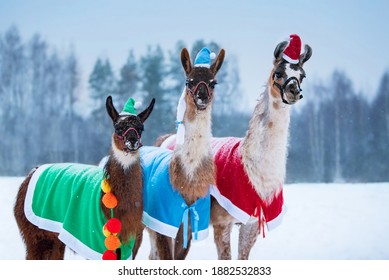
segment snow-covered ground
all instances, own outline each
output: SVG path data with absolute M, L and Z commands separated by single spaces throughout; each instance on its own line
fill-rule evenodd
M 288 260 L 389 260 L 389 183 L 372 183 L 370 184 L 300 184 L 286 185 L 284 189 L 285 200 L 288 210 L 284 217 L 282 224 L 277 228 L 267 233 L 265 239 L 259 239 L 251 253 L 250 259 Z M 0 233 L 0 260 L 19 260 L 24 259 L 25 253 L 24 245 L 20 237 L 13 215 L 13 207 L 18 187 L 24 178 L 0 177 L 0 213 L 2 229 Z M 211 227 L 210 236 L 204 241 L 193 243 L 188 259 L 196 260 L 217 259 L 216 249 L 213 240 L 212 229 Z M 142 260 L 147 259 L 150 246 L 148 237 L 145 231 L 144 241 L 137 259 Z M 233 246 L 233 258 L 237 257 L 237 227 L 235 227 L 232 234 Z M 67 250 L 65 259 L 82 259 L 77 255 Z

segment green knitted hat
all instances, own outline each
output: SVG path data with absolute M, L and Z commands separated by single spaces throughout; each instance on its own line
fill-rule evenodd
M 120 115 L 137 115 L 136 110 L 138 107 L 139 109 L 140 102 L 134 102 L 136 101 L 132 98 L 129 98 L 124 107 Z

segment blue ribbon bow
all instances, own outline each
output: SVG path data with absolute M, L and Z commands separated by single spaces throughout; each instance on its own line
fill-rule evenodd
M 184 203 L 182 203 L 181 207 L 185 208 L 182 220 L 183 226 L 183 248 L 186 249 L 187 247 L 188 239 L 187 241 L 188 232 L 188 228 L 189 212 L 193 215 L 194 221 L 194 226 L 193 224 L 194 232 L 194 239 L 197 240 L 198 238 L 198 231 L 199 215 L 195 208 L 195 206 L 193 205 L 189 207 Z

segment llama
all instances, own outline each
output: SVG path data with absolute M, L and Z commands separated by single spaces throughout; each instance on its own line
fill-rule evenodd
M 213 188 L 213 195 L 215 199 L 212 204 L 211 219 L 214 229 L 214 237 L 217 248 L 219 259 L 231 259 L 230 234 L 232 226 L 237 221 L 242 224 L 239 231 L 238 259 L 247 259 L 260 231 L 264 235 L 265 224 L 270 229 L 278 224 L 282 216 L 283 204 L 282 188 L 286 172 L 286 165 L 289 123 L 290 119 L 290 106 L 302 98 L 300 84 L 305 76 L 304 63 L 309 60 L 313 52 L 309 45 L 305 45 L 305 52 L 300 55 L 301 49 L 301 40 L 297 35 L 293 34 L 289 43 L 285 41 L 277 45 L 274 52 L 274 65 L 269 78 L 268 83 L 255 108 L 246 135 L 243 139 L 230 138 L 216 139 L 213 143 L 213 150 L 218 171 L 217 180 L 217 188 Z M 232 182 L 223 176 L 224 170 L 228 170 L 230 177 L 238 177 L 239 181 Z M 232 192 L 230 188 L 239 188 L 239 192 Z M 229 154 L 225 153 L 229 149 Z M 255 218 L 250 220 L 250 216 Z
M 240 224 L 238 250 L 238 259 L 247 259 L 259 233 L 264 234 L 265 225 L 270 229 L 274 228 L 280 221 L 283 204 L 283 196 L 282 191 L 286 170 L 288 131 L 290 119 L 290 106 L 302 98 L 300 85 L 305 75 L 303 67 L 304 63 L 309 60 L 313 52 L 309 45 L 305 45 L 305 52 L 300 55 L 301 43 L 299 36 L 293 34 L 289 43 L 285 41 L 278 44 L 274 52 L 273 68 L 264 91 L 260 96 L 249 124 L 248 130 L 244 138 L 229 137 L 212 139 L 212 150 L 217 170 L 216 186 L 211 187 L 212 202 L 211 215 L 211 220 L 214 230 L 214 238 L 219 259 L 231 259 L 230 233 L 234 224 Z M 163 145 L 171 148 L 174 144 L 173 139 Z
M 185 204 L 185 214 L 181 216 L 182 209 L 178 209 L 179 216 L 178 225 L 173 232 L 158 230 L 153 226 L 146 210 L 144 219 L 150 236 L 151 246 L 150 259 L 185 259 L 189 251 L 187 244 L 191 242 L 193 232 L 194 238 L 200 240 L 208 235 L 208 228 L 210 213 L 210 203 L 209 186 L 215 183 L 215 169 L 210 147 L 211 135 L 211 108 L 213 101 L 214 87 L 216 83 L 215 77 L 224 60 L 225 52 L 223 48 L 211 66 L 212 55 L 206 47 L 200 51 L 192 65 L 188 51 L 184 48 L 181 53 L 181 60 L 186 76 L 186 86 L 180 98 L 177 114 L 178 136 L 177 144 L 168 163 L 168 171 L 173 192 L 179 195 L 185 203 L 178 204 L 178 208 Z M 209 217 L 201 217 L 201 221 L 206 221 L 204 226 L 200 227 L 200 207 L 204 211 L 204 215 Z M 155 142 L 157 146 L 168 136 L 162 136 Z M 153 204 L 161 203 L 161 198 L 157 197 Z M 172 207 L 172 202 L 168 201 L 169 205 L 163 204 L 167 208 Z M 165 192 L 159 196 L 167 196 Z M 148 201 L 149 197 L 144 199 Z
M 110 95 L 106 100 L 106 109 L 113 122 L 114 129 L 109 159 L 104 169 L 92 165 L 66 163 L 46 164 L 32 170 L 22 183 L 18 192 L 14 209 L 14 213 L 19 230 L 26 245 L 26 259 L 33 260 L 64 259 L 65 245 L 86 259 L 127 259 L 131 257 L 135 238 L 140 235 L 143 228 L 142 222 L 143 208 L 143 192 L 142 172 L 140 164 L 139 149 L 142 145 L 140 140 L 143 129 L 143 124 L 152 112 L 155 100 L 154 98 L 148 107 L 138 115 L 133 107 L 134 101 L 131 97 L 126 104 L 124 110 L 119 115 L 112 102 Z

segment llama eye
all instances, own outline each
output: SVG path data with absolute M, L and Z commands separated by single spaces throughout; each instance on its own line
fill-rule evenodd
M 193 79 L 187 79 L 186 82 L 186 86 L 191 87 L 195 86 L 194 85 L 194 83 Z
M 211 80 L 209 83 L 209 87 L 213 89 L 217 83 L 217 81 L 215 80 Z
M 277 79 L 281 79 L 282 78 L 282 74 L 278 72 L 275 72 L 275 76 Z

